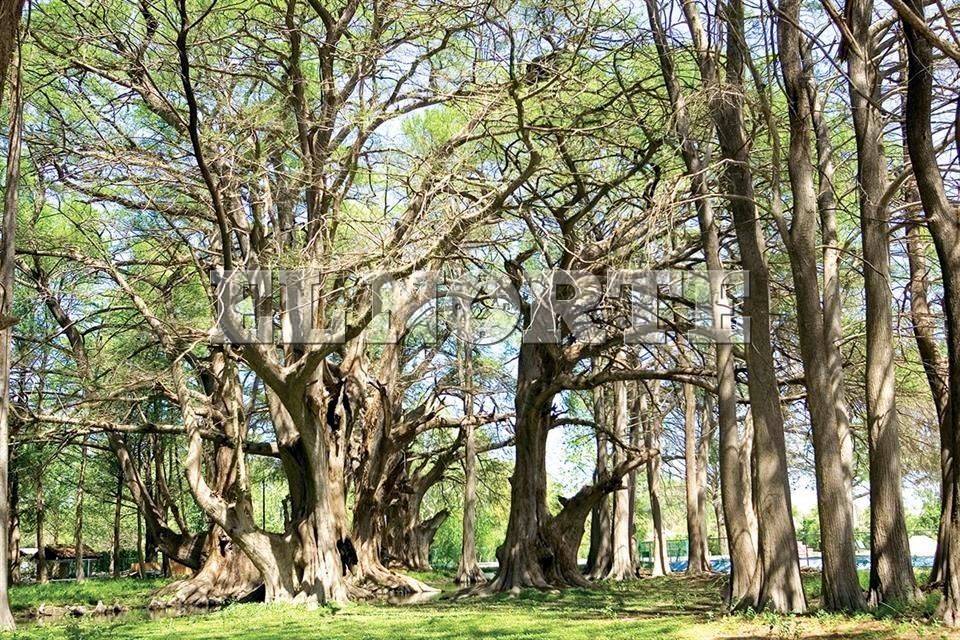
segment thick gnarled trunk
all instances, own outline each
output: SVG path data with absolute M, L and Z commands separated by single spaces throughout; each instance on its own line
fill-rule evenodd
M 176 581 L 162 588 L 154 595 L 153 606 L 216 606 L 226 602 L 246 600 L 257 597 L 257 592 L 264 583 L 260 573 L 250 560 L 230 539 L 219 527 L 213 527 L 204 538 L 203 562 L 199 570 L 192 576 L 186 579 Z
M 511 484 L 510 512 L 505 540 L 497 552 L 499 563 L 498 572 L 491 582 L 481 587 L 485 592 L 516 591 L 526 587 L 544 588 L 589 585 L 577 565 L 577 551 L 587 515 L 606 494 L 623 489 L 622 478 L 647 460 L 648 455 L 635 453 L 569 499 L 561 499 L 561 510 L 555 515 L 550 513 L 547 503 L 546 443 L 552 420 L 552 405 L 554 397 L 549 384 L 557 374 L 557 362 L 547 347 L 533 343 L 522 343 L 520 350 L 515 401 L 516 415 L 515 461 Z
M 173 582 L 160 589 L 154 596 L 154 606 L 215 606 L 231 601 L 245 600 L 254 597 L 264 582 L 257 568 L 220 527 L 215 524 L 210 530 L 190 541 L 197 549 L 190 548 L 190 553 L 185 559 L 198 561 L 193 576 Z M 232 466 L 233 450 L 225 446 L 218 446 L 212 456 L 213 488 L 222 495 L 235 491 L 236 476 Z M 183 555 L 183 549 L 171 546 L 171 537 L 165 534 L 159 537 L 160 546 L 167 557 L 179 562 L 177 556 L 169 554 L 168 549 Z M 158 526 L 155 522 L 148 525 L 148 529 Z M 157 532 L 165 533 L 162 527 Z
M 544 359 L 537 352 L 542 348 L 536 345 L 522 344 L 520 351 L 516 398 L 517 413 L 515 431 L 516 435 L 514 472 L 510 479 L 511 487 L 510 511 L 505 540 L 497 551 L 499 565 L 498 572 L 488 587 L 492 591 L 512 591 L 526 587 L 547 588 L 555 585 L 554 572 L 557 567 L 557 552 L 548 533 L 550 515 L 546 503 L 546 444 L 550 418 L 550 403 L 536 397 L 540 391 L 536 382 L 550 372 L 544 370 Z

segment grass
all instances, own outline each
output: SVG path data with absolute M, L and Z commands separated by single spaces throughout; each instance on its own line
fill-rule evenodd
M 727 638 L 731 639 L 780 638 L 787 640 L 841 638 L 857 640 L 922 638 L 926 640 L 955 637 L 928 619 L 929 602 L 897 615 L 834 615 L 782 616 L 766 614 L 721 615 L 720 593 L 724 578 L 689 578 L 673 576 L 625 583 L 602 585 L 595 589 L 573 589 L 556 592 L 529 591 L 515 597 L 505 595 L 457 600 L 447 597 L 424 604 L 395 606 L 379 603 L 360 603 L 337 609 L 282 605 L 248 604 L 230 606 L 220 611 L 175 618 L 148 620 L 145 613 L 117 619 L 62 620 L 42 625 L 24 625 L 10 637 L 34 640 L 84 638 L 107 640 L 135 638 L 146 640 L 176 639 L 221 640 L 243 638 L 252 640 L 334 638 L 345 640 L 399 639 L 410 640 L 456 640 L 462 638 L 494 637 L 515 640 L 586 640 L 596 638 L 629 640 Z M 78 587 L 83 602 L 109 601 L 109 592 L 125 603 L 146 602 L 151 581 L 124 580 L 120 581 L 91 581 Z M 38 587 L 13 588 L 13 600 L 35 602 L 38 594 L 18 594 Z M 449 589 L 449 576 L 435 573 L 417 576 Z M 66 598 L 55 604 L 70 604 L 74 595 L 63 585 L 54 585 L 49 595 L 60 593 Z M 820 588 L 809 577 L 809 594 Z
M 10 607 L 14 614 L 34 610 L 41 604 L 54 605 L 96 605 L 99 600 L 109 605 L 118 602 L 131 608 L 146 607 L 152 593 L 166 583 L 167 579 L 158 578 L 154 579 L 120 578 L 116 579 L 92 579 L 79 583 L 68 581 L 16 586 L 10 590 Z

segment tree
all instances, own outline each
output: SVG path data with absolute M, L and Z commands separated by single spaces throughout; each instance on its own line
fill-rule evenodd
M 746 351 L 751 416 L 754 424 L 752 453 L 754 504 L 758 526 L 757 549 L 758 562 L 752 565 L 740 563 L 746 575 L 737 576 L 738 567 L 732 566 L 734 586 L 739 579 L 742 586 L 733 590 L 732 606 L 759 609 L 768 606 L 777 611 L 803 612 L 807 608 L 800 579 L 794 527 L 792 519 L 782 412 L 771 338 L 770 301 L 770 275 L 755 197 L 754 180 L 747 129 L 743 112 L 744 72 L 748 57 L 745 38 L 743 2 L 734 0 L 726 6 L 721 18 L 727 30 L 726 43 L 725 85 L 736 89 L 731 92 L 719 92 L 718 70 L 708 46 L 699 16 L 692 4 L 685 4 L 685 16 L 694 40 L 702 85 L 716 97 L 711 102 L 711 113 L 724 163 L 724 193 L 728 200 L 743 268 L 750 273 L 750 295 L 744 305 L 744 312 L 750 319 L 750 344 Z M 728 536 L 732 550 L 744 536 L 745 529 L 738 527 L 739 533 L 732 532 L 728 523 Z
M 907 47 L 907 88 L 905 108 L 906 135 L 911 164 L 927 222 L 939 259 L 943 281 L 946 320 L 949 381 L 949 405 L 956 407 L 960 398 L 960 232 L 957 228 L 957 209 L 947 198 L 932 141 L 931 120 L 931 106 L 933 83 L 933 47 L 926 32 L 921 28 L 924 22 L 924 8 L 922 4 L 910 2 L 898 7 Z M 952 496 L 953 502 L 946 548 L 941 561 L 943 566 L 943 599 L 939 612 L 948 626 L 960 625 L 960 516 L 957 473 L 952 473 L 952 486 L 944 488 L 944 494 Z M 960 412 L 951 410 L 952 440 L 948 446 L 954 461 L 960 451 Z
M 809 144 L 812 128 L 811 105 L 807 75 L 803 62 L 799 6 L 795 0 L 780 1 L 777 25 L 779 56 L 789 113 L 789 147 L 787 162 L 793 199 L 793 214 L 789 228 L 780 223 L 791 264 L 796 298 L 797 323 L 807 391 L 807 404 L 813 431 L 821 530 L 835 532 L 823 541 L 824 606 L 832 610 L 859 610 L 866 605 L 857 578 L 853 529 L 852 465 L 852 436 L 842 397 L 842 384 L 829 351 L 837 347 L 827 342 L 816 263 L 816 232 L 818 209 Z
M 651 575 L 656 576 L 666 575 L 672 572 L 667 550 L 667 540 L 665 535 L 660 493 L 661 481 L 660 468 L 661 456 L 652 456 L 646 463 L 646 474 L 653 530 Z M 659 402 L 659 387 L 654 384 L 648 393 L 641 392 L 640 397 L 638 419 L 644 424 L 644 444 L 650 451 L 661 451 L 662 417 Z
M 653 0 L 648 0 L 647 9 L 667 93 L 674 112 L 675 127 L 681 139 L 680 149 L 691 184 L 691 194 L 695 201 L 706 266 L 709 271 L 710 305 L 717 375 L 720 436 L 720 472 L 724 477 L 721 487 L 725 526 L 731 554 L 732 576 L 730 587 L 730 602 L 737 602 L 750 593 L 756 560 L 756 535 L 751 526 L 750 470 L 742 468 L 744 459 L 741 455 L 743 444 L 738 436 L 736 409 L 736 385 L 731 335 L 724 328 L 724 313 L 729 304 L 722 280 L 723 265 L 720 252 L 719 231 L 710 197 L 703 153 L 693 138 L 691 125 L 661 21 L 659 8 Z M 685 15 L 695 37 L 700 38 L 699 16 L 688 6 Z M 705 558 L 697 562 L 692 555 L 688 560 L 688 571 L 697 563 L 703 570 L 708 569 Z M 692 549 L 694 537 L 688 534 Z
M 684 436 L 685 480 L 687 516 L 688 558 L 687 573 L 691 575 L 699 575 L 711 570 L 706 552 L 706 515 L 702 510 L 700 495 L 704 489 L 700 483 L 699 459 L 697 447 L 698 440 L 697 427 L 697 404 L 694 388 L 686 383 L 683 387 L 684 423 Z
M 613 492 L 611 544 L 611 561 L 609 569 L 605 576 L 606 579 L 620 581 L 635 578 L 637 571 L 634 561 L 633 549 L 636 543 L 633 538 L 632 521 L 633 509 L 630 503 L 630 491 L 627 485 Z M 629 439 L 629 405 L 626 381 L 617 381 L 612 384 L 612 425 L 616 440 L 620 443 L 627 443 Z M 622 444 L 614 448 L 613 464 L 615 468 L 623 464 L 629 457 L 629 453 Z
M 476 466 L 477 454 L 475 426 L 470 420 L 474 413 L 474 401 L 473 346 L 469 342 L 462 347 L 462 371 L 464 415 L 467 419 L 464 425 L 464 483 L 462 545 L 456 580 L 459 585 L 470 585 L 485 582 L 486 579 L 478 563 L 476 546 L 477 474 Z
M 10 568 L 8 547 L 11 518 L 8 488 L 10 399 L 10 371 L 12 324 L 16 321 L 12 314 L 13 307 L 15 256 L 15 236 L 18 202 L 22 116 L 19 70 L 14 74 L 10 114 L 10 121 L 4 187 L 2 242 L 0 246 L 0 328 L 0 630 L 10 630 L 16 627 L 9 607 L 8 590 Z M 8 69 L 17 44 L 23 0 L 4 0 L 0 5 L 0 106 L 6 93 Z
M 878 104 L 881 99 L 880 73 L 874 62 L 878 54 L 871 28 L 873 21 L 873 0 L 848 0 L 844 11 L 851 36 L 844 41 L 848 65 L 850 100 L 857 145 L 858 181 L 866 301 L 867 365 L 865 384 L 870 465 L 871 571 L 868 601 L 872 606 L 916 599 L 917 593 L 908 541 L 900 483 L 901 469 L 899 446 L 899 430 L 895 392 L 894 347 L 890 274 L 890 248 L 889 210 L 883 201 L 889 188 L 883 146 L 883 120 Z

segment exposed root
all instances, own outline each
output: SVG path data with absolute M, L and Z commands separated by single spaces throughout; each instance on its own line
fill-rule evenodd
M 939 605 L 937 611 L 937 617 L 943 622 L 944 626 L 952 628 L 960 626 L 960 608 L 955 598 L 944 598 Z
M 359 589 L 369 597 L 392 595 L 408 595 L 439 592 L 438 589 L 412 577 L 396 572 L 379 565 L 357 570 L 351 582 L 354 589 Z
M 246 601 L 255 601 L 263 599 L 263 582 L 259 581 L 228 584 L 201 577 L 196 577 L 171 583 L 156 592 L 150 604 L 150 608 L 155 609 L 178 607 L 218 607 L 229 602 Z
M 226 540 L 222 540 L 219 544 L 210 548 L 205 563 L 199 572 L 192 577 L 171 583 L 158 590 L 149 606 L 154 609 L 173 607 L 217 607 L 229 602 L 263 600 L 264 596 L 263 581 L 257 569 L 247 557 Z
M 468 568 L 461 568 L 458 572 L 456 579 L 456 583 L 461 586 L 469 586 L 483 584 L 487 583 L 487 578 L 478 564 L 473 564 L 473 566 Z

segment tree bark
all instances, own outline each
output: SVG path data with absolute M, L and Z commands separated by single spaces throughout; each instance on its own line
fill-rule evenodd
M 869 451 L 871 554 L 871 566 L 868 603 L 873 606 L 913 601 L 918 596 L 910 553 L 902 497 L 899 428 L 895 391 L 894 334 L 892 316 L 892 293 L 890 281 L 889 210 L 883 201 L 888 188 L 883 140 L 883 120 L 879 105 L 882 101 L 879 70 L 873 62 L 877 54 L 872 29 L 874 0 L 847 0 L 845 13 L 853 42 L 847 42 L 844 50 L 848 58 L 849 89 L 857 149 L 858 187 L 866 304 L 866 362 L 865 385 Z
M 651 574 L 656 577 L 672 573 L 667 547 L 667 541 L 664 530 L 660 491 L 661 487 L 661 476 L 660 472 L 661 458 L 659 454 L 650 456 L 645 466 L 653 532 L 651 555 L 652 559 Z M 644 442 L 648 451 L 661 451 L 662 418 L 655 394 L 648 402 L 646 394 L 641 394 L 641 408 L 639 417 L 644 423 Z M 648 405 L 650 410 L 644 410 Z
M 749 275 L 749 296 L 744 302 L 744 310 L 750 321 L 746 356 L 751 413 L 754 425 L 752 451 L 752 486 L 757 522 L 757 564 L 743 569 L 753 574 L 743 577 L 750 586 L 740 598 L 730 601 L 735 608 L 770 608 L 776 611 L 803 613 L 806 607 L 800 575 L 787 469 L 783 421 L 771 340 L 770 307 L 770 276 L 764 253 L 765 243 L 759 227 L 750 157 L 750 146 L 743 117 L 744 21 L 742 0 L 730 0 L 721 16 L 727 28 L 724 91 L 719 91 L 717 75 L 699 20 L 691 9 L 686 12 L 696 38 L 697 56 L 705 87 L 719 96 L 711 102 L 711 110 L 724 162 L 723 177 L 729 208 L 732 213 L 741 263 Z M 745 532 L 734 533 L 727 523 L 727 533 L 732 555 Z M 734 562 L 734 581 L 737 570 Z
M 84 488 L 86 465 L 87 467 L 87 438 L 84 437 L 81 445 L 80 462 L 78 477 L 78 483 L 76 493 L 76 502 L 74 536 L 75 564 L 75 578 L 77 582 L 81 582 L 85 579 L 84 570 L 83 528 L 84 518 L 84 503 L 85 493 Z
M 908 149 L 914 175 L 930 232 L 936 249 L 942 272 L 947 335 L 949 402 L 951 407 L 956 407 L 960 396 L 960 224 L 957 208 L 948 200 L 933 144 L 931 127 L 933 72 L 934 65 L 932 46 L 922 33 L 914 28 L 910 20 L 901 15 L 907 47 L 908 72 L 905 117 Z M 960 626 L 960 509 L 957 474 L 952 473 L 951 486 L 952 506 L 947 537 L 948 544 L 942 558 L 943 592 L 939 613 L 947 626 Z M 950 410 L 952 438 L 949 445 L 950 458 L 955 461 L 960 450 L 960 411 Z M 907 0 L 907 6 L 916 16 L 924 17 L 925 5 L 915 0 Z
M 936 550 L 928 584 L 941 586 L 944 578 L 943 557 L 948 545 L 949 524 L 951 520 L 953 481 L 953 467 L 950 443 L 953 439 L 946 364 L 936 337 L 932 311 L 928 299 L 929 284 L 927 274 L 925 243 L 921 235 L 920 224 L 910 223 L 907 227 L 907 249 L 910 277 L 910 314 L 914 336 L 937 413 L 939 430 L 941 481 L 940 501 L 941 507 Z M 908 202 L 919 201 L 919 194 L 914 186 L 908 190 Z
M 138 509 L 137 514 L 137 577 L 141 579 L 145 578 L 145 568 L 146 560 L 144 550 L 144 528 L 143 517 L 140 511 Z
M 700 475 L 698 469 L 697 442 L 697 408 L 696 397 L 692 385 L 683 384 L 684 412 L 684 443 L 686 506 L 687 536 L 688 540 L 687 567 L 686 571 L 688 575 L 699 575 L 710 571 L 709 563 L 704 555 L 705 519 L 701 509 L 700 495 L 702 490 L 699 483 Z
M 845 416 L 841 416 L 842 381 L 831 368 L 827 345 L 816 260 L 816 235 L 818 208 L 809 145 L 812 121 L 807 72 L 804 68 L 801 38 L 799 0 L 780 0 L 777 24 L 780 62 L 789 111 L 789 151 L 787 161 L 793 200 L 793 218 L 784 238 L 790 260 L 794 284 L 801 355 L 807 389 L 807 402 L 813 433 L 819 514 L 821 531 L 834 533 L 823 537 L 823 607 L 828 610 L 853 611 L 862 609 L 865 605 L 856 570 L 853 518 L 851 433 Z
M 2 255 L 0 265 L 0 285 L 2 292 L 0 303 L 0 318 L 12 318 L 14 286 L 15 254 L 15 238 L 20 170 L 21 124 L 22 110 L 19 77 L 15 77 L 14 84 L 8 144 L 2 227 Z M 10 388 L 9 384 L 12 352 L 12 326 L 4 322 L 5 327 L 0 332 L 0 630 L 14 630 L 15 624 L 9 605 L 8 589 L 9 583 L 9 540 L 10 508 L 8 490 L 9 448 Z M 0 6 L 1 18 L 0 25 L 0 96 L 4 93 L 7 68 L 19 28 L 20 2 L 3 2 Z
M 256 567 L 251 561 L 220 527 L 215 525 L 204 536 L 198 536 L 198 542 L 203 545 L 197 555 L 201 560 L 193 576 L 167 584 L 154 594 L 154 603 L 166 606 L 215 606 L 226 602 L 247 599 L 265 582 Z M 234 453 L 230 447 L 217 446 L 211 457 L 211 471 L 214 481 L 213 485 L 218 492 L 229 493 L 235 485 L 232 461 Z M 179 562 L 176 557 L 164 552 L 165 556 Z
M 473 362 L 472 343 L 463 343 L 462 378 L 464 389 L 464 416 L 468 419 L 464 426 L 464 479 L 462 541 L 461 552 L 456 579 L 458 585 L 471 585 L 485 582 L 486 578 L 478 563 L 476 543 L 477 499 L 477 471 L 476 466 L 477 456 L 474 423 L 469 419 L 474 415 L 473 376 Z
M 726 532 L 731 549 L 731 575 L 729 600 L 736 603 L 757 589 L 753 582 L 757 560 L 755 521 L 751 517 L 752 504 L 749 477 L 749 461 L 738 455 L 741 448 L 736 413 L 736 386 L 731 334 L 725 319 L 730 313 L 728 296 L 724 288 L 718 228 L 711 200 L 703 153 L 691 134 L 689 119 L 669 51 L 665 31 L 661 22 L 659 10 L 654 0 L 648 0 L 647 7 L 654 33 L 661 69 L 674 113 L 675 127 L 681 139 L 681 150 L 697 210 L 702 246 L 710 284 L 712 332 L 718 388 L 721 494 L 725 516 Z M 684 12 L 689 26 L 697 42 L 704 39 L 697 10 L 692 6 L 685 6 Z M 705 56 L 700 56 L 701 71 L 706 72 L 704 82 L 713 82 L 714 63 Z
M 435 478 L 416 476 L 412 478 L 404 478 L 399 489 L 386 500 L 391 506 L 385 511 L 384 536 L 381 556 L 387 568 L 403 568 L 419 571 L 431 571 L 430 556 L 430 548 L 437 532 L 449 516 L 448 509 L 442 509 L 422 521 L 420 515 L 423 501 L 429 489 L 442 479 L 442 474 L 438 474 Z
M 402 350 L 407 321 L 422 303 L 424 292 L 410 285 L 395 290 L 389 328 L 391 339 L 383 348 L 378 359 L 375 376 L 369 376 L 363 364 L 366 356 L 364 335 L 359 336 L 350 346 L 344 365 L 345 374 L 360 396 L 367 387 L 375 387 L 376 391 L 366 404 L 360 424 L 359 468 L 354 472 L 355 500 L 353 525 L 350 533 L 357 552 L 356 580 L 375 590 L 386 590 L 402 593 L 431 592 L 433 588 L 414 578 L 395 572 L 385 565 L 381 556 L 386 540 L 385 524 L 387 499 L 394 470 L 404 465 L 405 452 L 415 437 L 404 429 L 401 386 Z M 411 563 L 418 567 L 429 567 L 429 545 L 446 513 L 433 523 L 419 523 L 420 504 L 428 488 L 441 479 L 445 467 L 436 468 L 436 477 L 414 491 L 419 494 L 409 506 L 401 538 L 410 542 L 410 547 L 392 550 L 402 564 Z
M 599 579 L 609 572 L 612 562 L 612 521 L 610 496 L 602 496 L 591 511 L 591 534 L 586 567 L 586 574 L 592 579 Z M 606 424 L 606 414 L 603 389 L 598 387 L 592 391 L 594 420 L 598 428 L 595 436 L 596 448 L 596 461 L 593 477 L 595 482 L 608 472 L 609 463 L 608 439 L 603 430 Z
M 522 342 L 518 360 L 517 387 L 514 404 L 516 413 L 515 439 L 516 457 L 511 483 L 510 511 L 505 540 L 498 550 L 499 567 L 496 577 L 488 584 L 480 587 L 484 592 L 517 591 L 525 587 L 545 588 L 589 585 L 577 565 L 576 555 L 586 516 L 603 496 L 622 487 L 621 478 L 647 460 L 649 453 L 634 455 L 589 486 L 582 488 L 573 498 L 561 500 L 562 509 L 554 517 L 547 508 L 546 441 L 552 422 L 552 410 L 555 394 L 551 385 L 559 373 L 555 345 Z
M 121 517 L 122 513 L 123 477 L 122 471 L 118 471 L 117 477 L 116 494 L 114 509 L 113 530 L 113 540 L 110 567 L 110 572 L 112 577 L 116 578 L 120 577 L 122 569 L 121 564 Z
M 0 106 L 2 106 L 5 92 L 8 72 L 10 64 L 13 59 L 18 40 L 18 33 L 24 0 L 1 0 L 0 5 Z
M 634 555 L 632 551 L 634 544 L 631 534 L 631 510 L 629 502 L 629 487 L 624 486 L 613 493 L 611 553 L 611 564 L 605 578 L 609 580 L 620 581 L 636 578 L 636 568 L 633 561 Z M 620 443 L 628 442 L 629 437 L 629 415 L 627 385 L 625 381 L 613 382 L 612 402 L 613 406 L 613 428 Z M 621 446 L 614 446 L 614 467 L 621 465 L 627 460 L 628 455 Z
M 627 480 L 629 511 L 628 515 L 631 562 L 636 576 L 640 576 L 641 566 L 639 555 L 637 532 L 637 498 L 639 469 L 635 469 L 628 474 Z M 640 383 L 634 383 L 630 391 L 629 410 L 630 419 L 629 438 L 630 447 L 634 450 L 638 450 L 643 444 L 643 433 L 644 427 L 642 417 L 643 413 L 641 409 L 641 397 L 642 391 Z

